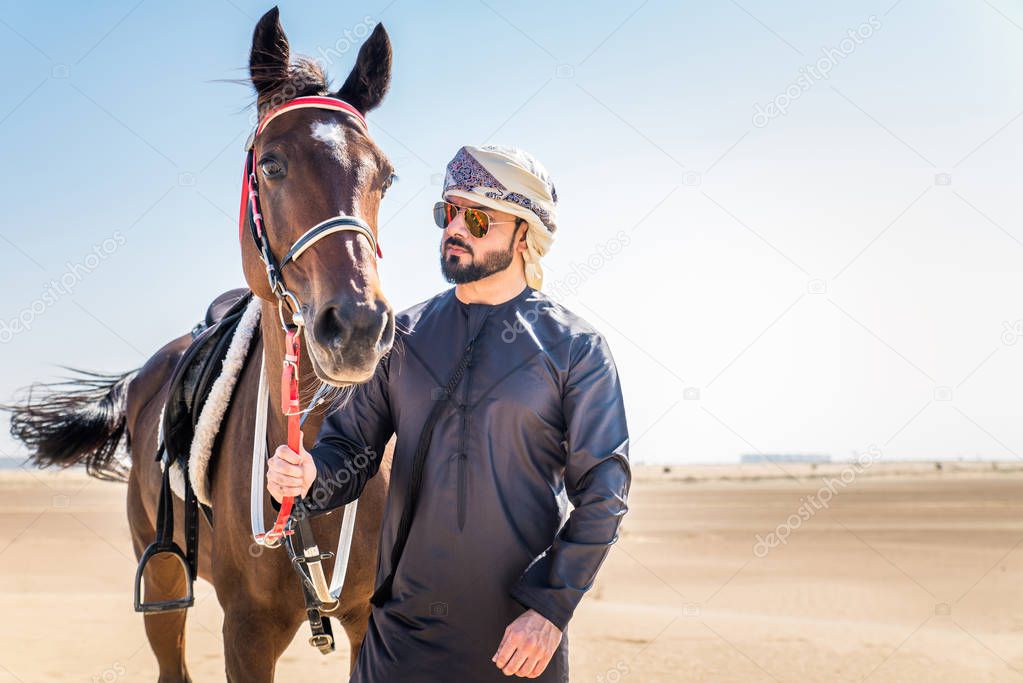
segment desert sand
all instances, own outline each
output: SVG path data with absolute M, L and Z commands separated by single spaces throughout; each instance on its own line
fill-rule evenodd
M 737 681 L 1018 681 L 1023 673 L 1023 469 L 1009 464 L 874 464 L 870 467 L 789 465 L 637 467 L 622 535 L 570 625 L 572 681 L 616 682 Z M 82 471 L 51 472 L 15 470 L 0 472 L 0 605 L 0 683 L 54 681 L 155 681 L 157 668 L 130 597 L 135 567 L 124 512 L 125 486 L 87 478 Z M 220 630 L 222 615 L 212 586 L 200 580 L 187 632 L 190 671 L 196 681 L 224 680 Z M 341 630 L 338 651 L 325 657 L 307 645 L 304 625 L 279 663 L 277 680 L 344 681 L 348 657 Z

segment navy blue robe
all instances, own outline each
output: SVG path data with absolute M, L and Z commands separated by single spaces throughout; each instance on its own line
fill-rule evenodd
M 528 288 L 502 305 L 466 304 L 458 300 L 452 288 L 397 315 L 397 341 L 368 384 L 360 385 L 347 405 L 327 415 L 311 453 L 317 467 L 317 479 L 306 498 L 313 516 L 358 498 L 367 480 L 377 472 L 383 451 L 392 434 L 397 434 L 390 488 L 381 531 L 377 586 L 391 573 L 391 553 L 407 494 L 411 464 L 426 418 L 473 336 L 472 359 L 433 431 L 414 520 L 395 575 L 390 600 L 374 609 L 352 679 L 358 683 L 505 682 L 507 678 L 491 660 L 509 623 L 531 607 L 564 631 L 617 536 L 631 480 L 626 419 L 617 370 L 604 338 L 586 322 L 539 291 Z M 568 638 L 566 634 L 539 682 L 568 682 Z

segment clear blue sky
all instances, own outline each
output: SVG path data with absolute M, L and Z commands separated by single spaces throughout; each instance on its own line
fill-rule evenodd
M 369 125 L 401 176 L 382 207 L 385 288 L 399 309 L 442 290 L 429 207 L 438 195 L 437 175 L 459 145 L 490 142 L 523 146 L 543 161 L 555 177 L 561 204 L 559 237 L 547 261 L 548 280 L 565 304 L 606 332 L 623 377 L 637 461 L 725 462 L 747 452 L 814 452 L 845 458 L 876 444 L 887 458 L 1014 457 L 1023 450 L 1020 383 L 1023 326 L 1023 232 L 1018 161 L 1023 133 L 1023 10 L 1007 0 L 837 2 L 492 2 L 380 2 L 283 2 L 280 13 L 294 52 L 328 59 L 334 82 L 343 82 L 355 53 L 347 41 L 380 20 L 388 27 L 395 53 L 392 91 Z M 135 367 L 164 342 L 188 330 L 217 292 L 241 284 L 235 225 L 242 143 L 250 125 L 250 90 L 220 80 L 245 77 L 252 27 L 269 5 L 241 0 L 174 3 L 131 0 L 105 3 L 4 3 L 0 18 L 6 85 L 0 91 L 0 142 L 4 150 L 0 322 L 28 318 L 32 329 L 0 338 L 0 394 L 58 374 L 57 363 L 111 371 Z M 50 281 L 77 272 L 71 292 L 40 304 Z M 785 105 L 785 113 L 761 114 L 772 103 Z M 0 451 L 18 454 L 5 435 Z

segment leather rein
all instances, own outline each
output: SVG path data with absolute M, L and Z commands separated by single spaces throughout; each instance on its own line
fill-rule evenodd
M 301 444 L 301 412 L 299 402 L 299 382 L 300 337 L 305 324 L 299 299 L 286 286 L 282 277 L 283 268 L 296 260 L 317 241 L 329 235 L 340 232 L 354 232 L 366 238 L 377 257 L 382 257 L 380 246 L 370 226 L 358 216 L 342 215 L 333 216 L 315 225 L 298 238 L 278 263 L 268 245 L 263 215 L 260 208 L 259 191 L 255 158 L 255 141 L 273 119 L 292 110 L 310 108 L 342 112 L 350 116 L 361 128 L 366 129 L 365 117 L 354 106 L 337 98 L 312 96 L 297 98 L 271 110 L 264 115 L 246 142 L 246 156 L 239 224 L 239 239 L 246 224 L 266 269 L 269 285 L 277 298 L 279 319 L 285 335 L 285 353 L 282 370 L 281 389 L 281 408 L 288 421 L 288 447 L 298 454 Z M 283 499 L 277 518 L 271 530 L 261 533 L 254 531 L 254 541 L 266 547 L 275 547 L 294 532 L 288 527 L 293 507 L 303 509 L 301 498 L 288 496 Z M 286 300 L 293 315 L 290 323 L 285 320 L 284 310 Z

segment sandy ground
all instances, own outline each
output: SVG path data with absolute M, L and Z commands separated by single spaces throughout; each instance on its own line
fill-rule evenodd
M 843 466 L 757 466 L 638 468 L 622 536 L 570 626 L 572 681 L 616 682 L 719 681 L 1015 681 L 1023 679 L 1023 473 L 1010 465 L 875 464 L 866 469 Z M 155 681 L 157 668 L 145 639 L 141 617 L 132 611 L 130 589 L 135 569 L 124 513 L 124 486 L 89 479 L 79 472 L 50 473 L 0 471 L 0 606 L 0 683 L 48 681 Z M 223 680 L 220 609 L 211 586 L 200 581 L 187 633 L 190 669 L 196 682 Z M 306 644 L 304 626 L 280 662 L 278 680 L 343 681 L 347 670 L 347 647 L 325 658 Z M 768 548 L 771 532 L 786 540 Z

